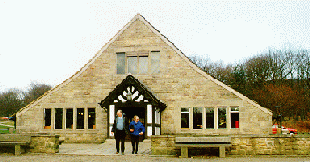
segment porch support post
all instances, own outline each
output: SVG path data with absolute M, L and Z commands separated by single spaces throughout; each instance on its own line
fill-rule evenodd
M 153 123 L 152 122 L 153 116 L 152 105 L 148 104 L 147 107 L 147 119 L 146 130 L 147 128 L 146 132 L 148 137 L 150 137 L 152 134 L 152 127 Z
M 152 135 L 155 135 L 155 108 L 156 107 L 152 106 Z
M 115 117 L 115 105 L 109 105 L 109 111 L 108 109 L 109 113 L 109 117 L 108 128 L 108 137 L 110 137 L 115 136 L 111 134 L 112 127 L 114 123 Z

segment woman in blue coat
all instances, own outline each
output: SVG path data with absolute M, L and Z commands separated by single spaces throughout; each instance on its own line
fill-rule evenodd
M 139 120 L 139 117 L 138 116 L 134 116 L 134 120 L 130 122 L 130 123 L 129 127 L 130 131 L 132 146 L 132 154 L 137 154 L 138 150 L 139 136 L 143 135 L 145 131 L 145 129 L 143 125 Z

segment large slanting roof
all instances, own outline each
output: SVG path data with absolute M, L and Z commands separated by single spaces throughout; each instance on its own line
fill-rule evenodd
M 59 85 L 54 88 L 46 93 L 35 101 L 34 101 L 25 107 L 20 109 L 17 113 L 17 117 L 19 116 L 18 115 L 41 102 L 43 100 L 47 97 L 60 89 L 64 86 L 71 82 L 75 78 L 80 76 L 90 65 L 94 63 L 97 58 L 121 35 L 127 28 L 137 20 L 139 20 L 143 22 L 151 31 L 159 37 L 178 54 L 182 58 L 199 74 L 212 81 L 216 84 L 222 87 L 230 92 L 234 94 L 243 100 L 246 101 L 254 106 L 258 108 L 265 113 L 272 115 L 272 113 L 269 109 L 262 107 L 258 104 L 251 100 L 245 96 L 244 96 L 230 87 L 221 82 L 207 74 L 193 63 L 171 42 L 147 21 L 145 19 L 142 15 L 138 14 L 129 22 L 107 43 L 103 46 L 101 50 L 97 52 L 97 53 L 88 63 L 72 76 Z
M 133 93 L 137 91 L 141 94 L 143 95 L 144 99 L 146 99 L 149 103 L 158 108 L 162 111 L 168 106 L 159 100 L 137 79 L 133 76 L 132 75 L 128 75 L 119 85 L 117 85 L 115 89 L 111 92 L 109 94 L 106 98 L 99 103 L 101 107 L 102 107 L 108 108 L 109 105 L 114 103 L 114 100 L 118 98 L 117 97 L 122 95 L 124 91 L 127 91 L 127 88 L 133 86 L 135 89 Z

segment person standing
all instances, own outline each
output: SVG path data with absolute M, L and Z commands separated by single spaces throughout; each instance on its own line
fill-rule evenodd
M 130 122 L 129 126 L 131 138 L 132 146 L 132 154 L 137 154 L 138 151 L 139 137 L 144 134 L 145 130 L 144 126 L 143 125 L 139 120 L 139 118 L 136 114 L 136 116 L 134 116 L 134 120 Z
M 118 110 L 117 113 L 117 115 L 114 121 L 114 123 L 111 132 L 112 135 L 115 134 L 116 144 L 116 154 L 120 153 L 119 152 L 119 144 L 121 141 L 121 149 L 122 155 L 124 155 L 125 145 L 125 138 L 128 133 L 128 121 L 124 114 L 123 115 L 122 110 Z

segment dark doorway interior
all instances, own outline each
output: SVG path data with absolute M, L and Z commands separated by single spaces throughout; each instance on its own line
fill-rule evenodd
M 129 124 L 133 119 L 135 115 L 139 116 L 140 123 L 141 122 L 144 126 L 145 127 L 146 127 L 145 123 L 146 119 L 146 115 L 144 114 L 146 114 L 145 107 L 119 107 L 119 110 L 120 108 L 128 119 L 129 120 Z M 140 136 L 140 141 L 143 141 L 144 137 L 145 139 L 146 133 L 146 131 L 143 136 Z M 130 136 L 129 134 L 126 138 L 126 141 L 130 141 Z

